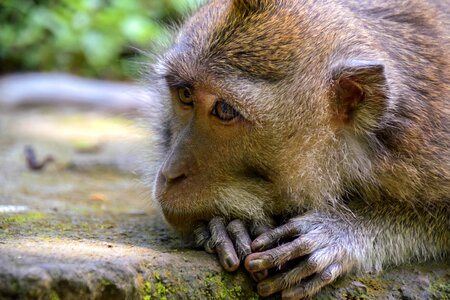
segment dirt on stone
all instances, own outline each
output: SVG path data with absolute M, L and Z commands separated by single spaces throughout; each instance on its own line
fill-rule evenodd
M 129 118 L 97 112 L 43 108 L 0 112 L 0 299 L 238 299 L 258 299 L 253 282 L 243 270 L 230 274 L 223 271 L 214 256 L 191 247 L 189 243 L 170 230 L 149 199 L 148 189 L 135 171 L 139 164 L 146 133 Z M 404 266 L 379 274 L 367 274 L 340 279 L 318 295 L 318 299 L 450 299 L 450 262 Z M 39 170 L 32 170 L 26 163 L 25 147 L 31 148 L 39 163 L 49 155 L 54 158 Z

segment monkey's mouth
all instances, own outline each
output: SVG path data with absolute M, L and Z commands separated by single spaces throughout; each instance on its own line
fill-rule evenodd
M 193 190 L 189 188 L 189 184 L 183 183 L 178 183 L 175 185 L 167 185 L 161 176 L 157 176 L 153 189 L 153 196 L 159 203 L 166 221 L 177 230 L 182 231 L 188 231 L 192 229 L 195 223 L 204 221 L 208 221 L 214 217 L 213 212 L 212 201 L 207 201 L 203 199 L 212 199 L 205 195 Z M 204 191 L 212 190 L 204 188 Z
M 165 220 L 175 229 L 182 232 L 191 231 L 194 227 L 194 225 L 200 222 L 207 222 L 214 217 L 212 210 L 201 206 L 192 205 L 188 208 L 184 206 L 180 207 L 171 204 L 177 200 L 162 198 L 158 200 L 160 204 Z
M 154 184 L 153 195 L 160 205 L 165 218 L 169 224 L 179 231 L 190 231 L 197 222 L 209 222 L 214 216 L 223 217 L 230 220 L 235 218 L 250 221 L 258 220 L 263 221 L 265 217 L 271 214 L 273 204 L 276 197 L 271 185 L 261 179 L 255 180 L 255 176 L 249 177 L 243 177 L 238 183 L 234 182 L 230 182 L 225 178 L 221 178 L 189 177 L 181 181 L 174 183 L 167 183 L 164 177 L 158 174 Z

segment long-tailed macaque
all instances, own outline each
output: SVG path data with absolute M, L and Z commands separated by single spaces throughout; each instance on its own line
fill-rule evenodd
M 258 282 L 259 295 L 267 296 L 281 291 L 284 299 L 296 299 L 311 296 L 343 274 L 354 271 L 381 270 L 384 265 L 393 265 L 412 260 L 439 259 L 450 253 L 450 3 L 446 1 L 420 1 L 258 0 L 214 0 L 199 9 L 179 30 L 173 43 L 149 69 L 149 83 L 158 95 L 148 110 L 156 144 L 145 167 L 154 196 L 168 222 L 178 230 L 194 234 L 199 245 L 211 252 L 216 252 L 225 269 L 232 272 L 242 263 Z

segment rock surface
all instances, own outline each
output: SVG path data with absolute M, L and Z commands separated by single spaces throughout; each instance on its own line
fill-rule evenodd
M 258 299 L 254 284 L 243 271 L 230 274 L 223 272 L 213 256 L 191 248 L 169 229 L 149 201 L 146 188 L 132 171 L 140 161 L 135 154 L 144 139 L 142 131 L 126 118 L 96 113 L 43 109 L 38 110 L 0 112 L 0 299 L 234 299 Z M 367 274 L 342 278 L 320 293 L 317 299 L 450 299 L 450 261 L 400 267 L 381 274 Z M 32 171 L 27 167 L 23 153 L 26 145 L 30 145 L 36 152 L 38 162 L 46 155 L 52 155 L 55 161 L 46 165 L 42 171 Z

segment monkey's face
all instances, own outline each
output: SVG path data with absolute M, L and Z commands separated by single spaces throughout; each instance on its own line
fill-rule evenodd
M 171 224 L 180 229 L 189 229 L 192 223 L 201 220 L 208 220 L 217 215 L 247 219 L 264 219 L 275 196 L 273 184 L 270 178 L 273 169 L 267 166 L 273 165 L 275 147 L 271 146 L 269 137 L 265 135 L 266 131 L 256 124 L 256 120 L 248 117 L 250 112 L 240 108 L 243 103 L 238 104 L 235 98 L 222 92 L 221 88 L 206 84 L 207 78 L 194 82 L 181 82 L 167 76 L 165 80 L 169 90 L 165 102 L 166 111 L 163 132 L 165 141 L 164 150 L 165 154 L 154 181 L 154 195 L 160 204 L 166 218 Z
M 302 122 L 298 122 L 298 113 L 305 110 L 292 105 L 292 95 L 290 79 L 284 79 L 296 47 L 285 47 L 293 41 L 290 36 L 278 30 L 268 32 L 277 27 L 269 22 L 284 23 L 268 14 L 258 24 L 235 24 L 238 28 L 230 28 L 220 22 L 227 20 L 230 8 L 228 3 L 218 1 L 203 9 L 189 21 L 170 50 L 166 53 L 152 71 L 154 84 L 158 86 L 158 103 L 154 103 L 153 116 L 159 141 L 159 157 L 153 157 L 157 162 L 157 171 L 151 178 L 153 182 L 153 196 L 159 204 L 167 220 L 175 227 L 181 230 L 190 230 L 194 222 L 210 220 L 214 215 L 263 223 L 283 209 L 295 210 L 286 199 L 290 186 L 288 179 L 295 177 L 292 168 L 299 164 L 293 154 L 303 149 L 295 147 L 300 123 L 312 120 L 313 116 L 304 117 Z M 231 41 L 218 39 L 227 36 L 227 30 L 238 36 Z
M 244 1 L 214 1 L 202 9 L 186 23 L 172 47 L 165 53 L 152 71 L 153 84 L 158 87 L 158 97 L 153 103 L 152 116 L 160 148 L 155 149 L 156 172 L 150 177 L 153 182 L 153 195 L 160 205 L 168 221 L 177 228 L 189 230 L 194 222 L 203 220 L 207 221 L 216 216 L 263 222 L 276 214 L 287 215 L 307 206 L 322 203 L 335 195 L 343 178 L 341 171 L 351 156 L 343 151 L 332 125 L 332 111 L 344 111 L 335 119 L 347 121 L 344 117 L 354 110 L 354 101 L 360 99 L 360 86 L 349 82 L 344 88 L 347 104 L 329 108 L 330 96 L 336 95 L 335 85 L 329 59 L 330 47 L 336 43 L 325 40 L 331 35 L 319 35 L 310 29 L 306 14 L 302 17 L 306 25 L 301 25 L 289 6 L 263 8 L 244 5 Z M 352 75 L 359 67 L 349 63 L 348 71 L 339 73 Z M 362 70 L 372 70 L 372 66 L 362 65 Z M 363 164 L 350 162 L 355 168 Z M 325 26 L 319 19 L 317 26 Z

